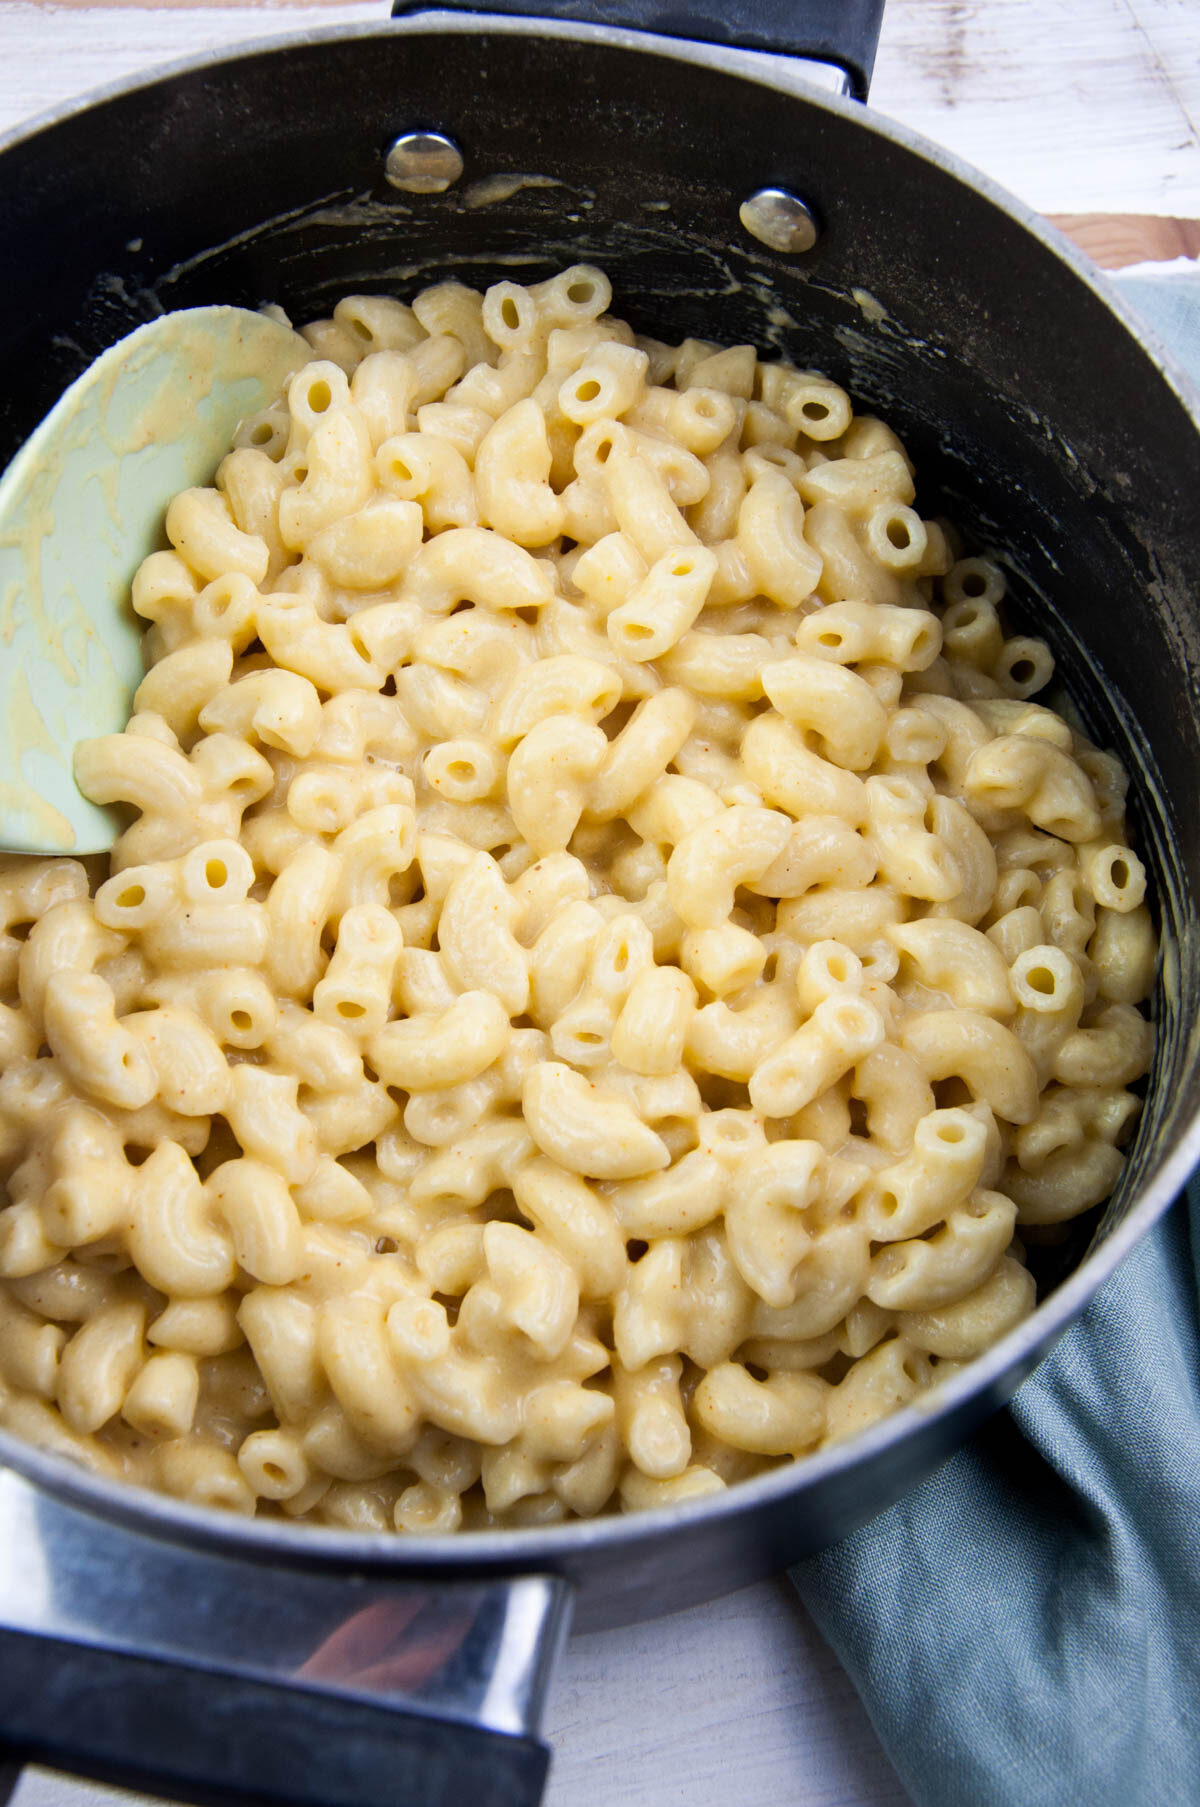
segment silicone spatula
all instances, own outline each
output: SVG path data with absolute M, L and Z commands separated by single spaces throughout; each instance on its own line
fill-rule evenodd
M 240 421 L 275 399 L 290 374 L 313 354 L 298 333 L 270 318 L 234 306 L 208 306 L 164 315 L 140 327 L 103 353 L 63 395 L 0 477 L 0 849 L 42 854 L 91 853 L 109 848 L 121 828 L 118 813 L 85 800 L 71 776 L 76 742 L 123 728 L 144 669 L 138 644 L 143 627 L 129 604 L 130 583 L 142 558 L 165 542 L 162 523 L 168 502 L 182 489 L 209 483 Z

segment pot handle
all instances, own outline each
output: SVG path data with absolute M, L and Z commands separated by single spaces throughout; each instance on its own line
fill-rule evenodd
M 537 1732 L 549 1674 L 570 1620 L 571 1586 L 551 1576 L 410 1580 L 281 1565 L 267 1549 L 261 1561 L 208 1551 L 111 1524 L 36 1490 L 10 1472 L 0 1472 L 0 1762 L 32 1761 L 181 1801 L 343 1807 L 538 1807 L 550 1760 Z
M 880 32 L 884 0 L 689 0 L 683 7 L 673 7 L 669 0 L 563 0 L 558 6 L 551 0 L 393 0 L 393 17 L 431 11 L 458 11 L 577 21 L 801 58 L 839 66 L 847 72 L 853 97 L 866 100 Z

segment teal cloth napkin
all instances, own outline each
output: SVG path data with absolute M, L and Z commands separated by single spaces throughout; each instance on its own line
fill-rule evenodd
M 1148 1237 L 1139 1244 L 1005 1411 L 923 1485 L 854 1535 L 792 1570 L 800 1596 L 852 1677 L 894 1766 L 918 1807 L 1197 1807 L 1200 1802 L 1200 1177 Z M 1124 293 L 1200 382 L 1200 279 L 1200 274 L 1123 281 Z

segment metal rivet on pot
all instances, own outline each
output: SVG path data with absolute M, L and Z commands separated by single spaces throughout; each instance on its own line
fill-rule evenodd
M 799 197 L 787 190 L 776 188 L 766 188 L 756 192 L 742 203 L 739 212 L 740 223 L 748 233 L 773 250 L 788 253 L 802 253 L 812 249 L 818 237 L 818 226 L 812 212 Z
M 462 176 L 464 165 L 462 154 L 457 145 L 445 135 L 431 132 L 410 132 L 397 137 L 387 151 L 385 171 L 387 180 L 393 187 L 413 193 L 442 193 Z

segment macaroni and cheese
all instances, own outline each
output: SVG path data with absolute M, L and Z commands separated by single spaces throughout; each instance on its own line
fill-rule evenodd
M 263 1510 L 372 1533 L 534 1523 L 697 1498 L 858 1431 L 958 1370 L 1031 1312 L 1035 1290 L 1023 1246 L 1100 1202 L 1117 1183 L 1152 1043 L 1142 1012 L 1157 957 L 1141 862 L 1126 843 L 1121 764 L 1033 696 L 1052 674 L 1045 644 L 1004 632 L 1002 570 L 917 509 L 913 468 L 896 434 L 825 377 L 734 347 L 642 339 L 612 316 L 604 274 L 579 266 L 534 287 L 436 285 L 411 303 L 354 295 L 305 332 L 313 354 L 272 408 L 244 423 L 212 486 L 178 495 L 132 589 L 149 665 L 126 730 L 79 749 L 80 787 L 131 812 L 105 872 L 77 860 L 7 860 L 0 871 L 0 1159 L 0 1424 L 97 1471 L 247 1514 Z

